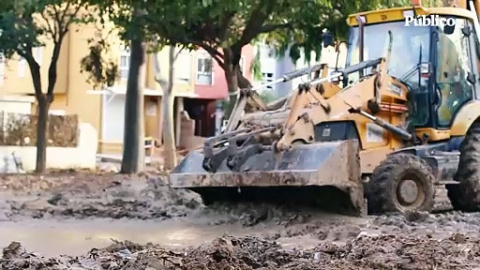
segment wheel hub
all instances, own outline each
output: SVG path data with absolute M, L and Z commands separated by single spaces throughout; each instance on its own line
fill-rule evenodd
M 412 180 L 404 180 L 399 183 L 399 185 L 398 189 L 400 197 L 399 199 L 407 204 L 411 204 L 415 202 L 417 199 L 419 194 L 418 189 L 420 187 L 418 187 L 416 182 Z

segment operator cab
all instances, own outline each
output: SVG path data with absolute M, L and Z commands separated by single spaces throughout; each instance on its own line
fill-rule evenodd
M 428 9 L 418 8 L 403 8 L 375 12 L 377 16 L 370 16 L 374 18 L 381 17 L 383 21 L 368 21 L 368 14 L 363 28 L 364 36 L 364 46 L 363 57 L 364 61 L 377 59 L 386 56 L 389 44 L 389 30 L 392 35 L 392 49 L 387 73 L 399 80 L 409 88 L 411 100 L 409 117 L 411 125 L 416 128 L 422 128 L 449 129 L 455 116 L 463 105 L 473 99 L 480 99 L 480 87 L 478 79 L 478 43 L 472 18 L 457 15 L 461 14 L 470 14 L 465 12 L 453 12 L 459 8 L 436 8 L 431 10 L 443 10 L 442 14 L 435 14 L 442 18 L 449 19 L 454 25 L 429 26 L 407 25 L 405 21 L 406 14 L 418 11 L 427 13 Z M 346 66 L 350 66 L 359 62 L 360 30 L 358 25 L 351 25 L 348 37 L 348 48 Z M 346 83 L 350 84 L 359 80 L 359 72 L 348 76 Z M 364 74 L 371 74 L 371 68 L 365 70 Z M 404 14 L 403 18 L 398 15 L 400 11 Z M 395 18 L 388 20 L 389 15 Z

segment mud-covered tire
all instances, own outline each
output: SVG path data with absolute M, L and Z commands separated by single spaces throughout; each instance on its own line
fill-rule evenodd
M 402 212 L 407 210 L 416 211 L 424 211 L 431 212 L 434 206 L 435 192 L 435 178 L 429 165 L 419 157 L 409 154 L 399 153 L 387 157 L 374 171 L 368 184 L 369 188 L 368 199 L 368 210 L 370 214 L 379 214 L 391 212 Z M 417 195 L 413 194 L 414 200 L 407 201 L 400 191 L 400 184 L 413 186 Z
M 462 198 L 462 194 L 460 190 L 460 185 L 458 184 L 453 185 L 449 184 L 450 185 L 446 185 L 447 193 L 447 195 L 454 210 L 465 210 L 464 204 Z
M 454 179 L 459 182 L 458 187 L 453 186 L 448 188 L 447 186 L 449 198 L 455 210 L 468 211 L 480 211 L 480 122 L 475 122 L 468 131 L 460 147 L 460 156 L 458 169 Z

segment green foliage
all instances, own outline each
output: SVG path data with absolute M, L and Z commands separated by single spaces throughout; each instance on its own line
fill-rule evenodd
M 98 6 L 102 15 L 106 14 L 121 31 L 122 38 L 126 40 L 135 37 L 140 37 L 150 45 L 149 50 L 156 51 L 167 45 L 181 46 L 190 49 L 203 48 L 215 59 L 224 70 L 229 69 L 233 66 L 238 65 L 242 48 L 259 40 L 264 40 L 275 46 L 278 55 L 284 55 L 288 51 L 291 58 L 295 61 L 299 59 L 303 52 L 315 52 L 319 58 L 322 47 L 322 33 L 325 28 L 329 29 L 338 40 L 346 40 L 348 29 L 346 22 L 347 16 L 358 12 L 408 4 L 403 0 L 304 0 L 300 1 L 282 0 L 200 0 L 185 0 L 181 1 L 161 0 L 86 0 L 92 4 Z M 305 61 L 310 61 L 311 53 L 305 53 Z M 252 70 L 258 69 L 258 65 L 253 65 Z
M 89 21 L 89 17 L 79 15 L 79 11 L 83 5 L 80 1 L 72 0 L 17 0 L 13 1 L 4 1 L 0 7 L 0 27 L 1 31 L 0 40 L 0 48 L 3 52 L 5 57 L 9 58 L 16 54 L 28 59 L 32 54 L 31 51 L 32 48 L 46 45 L 42 42 L 47 38 L 55 43 L 61 42 L 67 31 L 70 24 L 73 23 Z
M 109 14 L 112 21 L 121 28 L 123 37 L 135 34 L 142 34 L 146 40 L 156 41 L 158 45 L 183 45 L 193 49 L 192 45 L 203 48 L 209 52 L 223 68 L 224 61 L 233 64 L 238 64 L 241 48 L 263 35 L 268 35 L 270 41 L 274 41 L 280 47 L 286 48 L 290 43 L 294 42 L 292 54 L 297 52 L 296 48 L 304 48 L 308 51 L 319 49 L 321 44 L 319 37 L 323 28 L 333 25 L 344 18 L 343 13 L 335 12 L 340 7 L 341 11 L 348 10 L 351 5 L 359 8 L 361 1 L 353 1 L 359 3 L 351 4 L 352 0 L 343 0 L 334 5 L 331 0 L 307 0 L 303 1 L 273 0 L 253 0 L 243 1 L 221 0 L 202 0 L 200 6 L 198 0 L 173 1 L 161 0 L 154 1 L 128 0 L 107 1 L 101 0 L 89 0 L 93 4 L 98 5 L 100 10 Z M 139 16 L 133 17 L 132 9 L 145 11 Z M 113 2 L 119 6 L 116 10 L 112 7 Z
M 304 9 L 296 15 L 297 11 L 293 10 L 291 16 L 300 20 L 293 29 L 287 28 L 269 33 L 263 37 L 267 43 L 275 46 L 277 56 L 282 57 L 287 55 L 295 61 L 297 61 L 303 53 L 306 61 L 310 61 L 310 53 L 304 53 L 314 51 L 319 59 L 322 48 L 322 35 L 324 29 L 328 29 L 338 41 L 345 41 L 347 36 L 349 27 L 346 23 L 347 18 L 349 15 L 365 11 L 374 10 L 396 6 L 402 6 L 407 5 L 405 0 L 372 0 L 368 1 L 358 0 L 337 0 L 335 1 L 326 1 L 331 4 L 323 4 L 324 8 L 319 10 L 318 8 L 323 1 L 302 1 L 302 5 L 305 2 Z M 319 17 L 316 20 L 315 16 Z
M 104 38 L 100 38 L 92 39 L 94 38 L 88 40 L 89 44 L 89 54 L 81 59 L 81 73 L 87 73 L 88 77 L 87 82 L 93 84 L 94 89 L 99 88 L 109 87 L 113 86 L 116 80 L 119 76 L 118 69 L 118 65 L 116 61 L 110 59 L 105 55 L 108 55 L 111 51 L 110 45 L 106 41 Z

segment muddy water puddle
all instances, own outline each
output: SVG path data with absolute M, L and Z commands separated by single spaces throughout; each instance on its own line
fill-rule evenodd
M 14 222 L 0 222 L 0 246 L 6 246 L 12 241 L 18 241 L 28 250 L 37 252 L 49 256 L 55 256 L 60 254 L 77 255 L 84 254 L 94 247 L 105 247 L 112 243 L 111 239 L 120 240 L 128 240 L 142 244 L 150 242 L 163 245 L 168 248 L 178 248 L 199 245 L 212 240 L 224 234 L 239 236 L 250 235 L 260 235 L 266 231 L 258 228 L 244 228 L 240 225 L 219 225 L 213 226 L 190 223 L 181 220 L 161 221 L 107 220 L 94 219 L 90 220 L 64 220 L 60 221 L 46 220 L 25 220 Z M 290 244 L 287 240 L 286 245 Z

